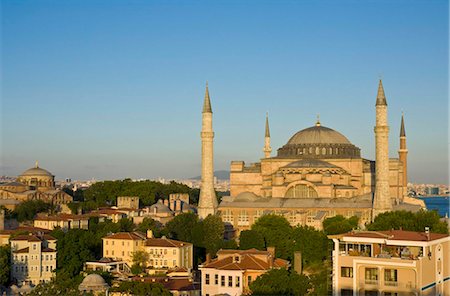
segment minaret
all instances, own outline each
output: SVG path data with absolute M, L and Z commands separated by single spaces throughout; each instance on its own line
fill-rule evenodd
M 376 177 L 375 190 L 375 194 L 373 202 L 373 210 L 372 219 L 374 219 L 378 214 L 392 210 L 392 204 L 390 195 L 389 174 L 389 161 L 388 138 L 389 130 L 387 114 L 387 103 L 381 79 L 380 78 L 376 103 L 376 125 L 374 129 L 375 133 L 376 151 L 376 159 L 375 170 Z
M 265 158 L 270 158 L 272 149 L 270 146 L 270 135 L 269 124 L 268 115 L 266 112 L 265 134 L 265 143 L 263 151 L 264 153 Z
M 201 132 L 202 148 L 202 166 L 201 185 L 198 210 L 199 219 L 205 219 L 209 214 L 214 215 L 216 212 L 218 204 L 214 188 L 213 158 L 213 142 L 214 134 L 212 124 L 212 111 L 208 87 L 207 82 L 202 114 L 202 128 Z
M 401 124 L 400 133 L 400 146 L 398 152 L 399 156 L 399 160 L 402 162 L 403 166 L 403 184 L 402 184 L 406 191 L 406 189 L 408 180 L 407 177 L 407 157 L 408 151 L 406 143 L 406 136 L 404 124 L 404 117 L 402 112 Z

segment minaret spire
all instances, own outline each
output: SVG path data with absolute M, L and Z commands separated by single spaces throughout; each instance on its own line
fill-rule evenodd
M 270 133 L 269 124 L 268 113 L 266 113 L 265 133 L 265 143 L 263 151 L 264 153 L 265 158 L 270 158 L 272 149 L 270 146 Z
M 406 135 L 404 123 L 404 116 L 402 112 L 401 122 L 400 133 L 400 146 L 398 152 L 399 156 L 399 160 L 402 162 L 403 168 L 403 178 L 402 182 L 404 193 L 403 195 L 406 195 L 407 191 L 407 185 L 408 181 L 407 176 L 407 157 L 408 151 L 406 141 Z
M 376 151 L 376 156 L 375 173 L 376 177 L 375 184 L 375 193 L 373 203 L 373 213 L 372 218 L 374 219 L 378 214 L 392 210 L 392 203 L 390 194 L 389 175 L 389 164 L 388 143 L 389 131 L 387 111 L 387 104 L 381 79 L 380 78 L 376 103 L 376 125 L 374 129 L 375 133 Z
M 202 164 L 201 185 L 198 209 L 198 214 L 201 219 L 205 218 L 209 215 L 215 215 L 218 205 L 214 187 L 214 176 L 213 153 L 213 143 L 214 135 L 212 123 L 212 111 L 208 87 L 208 83 L 206 83 L 205 97 L 203 106 L 202 119 L 201 141 L 202 143 Z

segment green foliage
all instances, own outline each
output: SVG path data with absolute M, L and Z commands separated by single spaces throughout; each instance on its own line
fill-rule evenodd
M 163 285 L 158 283 L 147 283 L 141 282 L 131 281 L 129 282 L 121 282 L 119 287 L 115 287 L 110 289 L 111 292 L 125 292 L 133 295 L 140 296 L 168 296 L 173 295 L 166 289 L 165 289 Z
M 8 245 L 4 246 L 0 246 L 0 267 L 1 265 L 0 272 L 0 285 L 7 286 L 7 285 L 10 281 L 10 270 L 11 266 L 10 261 L 10 247 L 11 246 Z
M 302 260 L 304 265 L 308 266 L 314 263 L 321 262 L 326 259 L 329 253 L 330 247 L 330 243 L 325 233 L 321 231 L 316 230 L 312 227 L 306 226 L 298 226 L 293 229 L 292 234 L 292 252 L 297 251 L 301 251 L 302 255 Z
M 222 242 L 221 249 L 238 249 L 238 246 L 236 241 L 234 240 L 225 240 Z
M 169 194 L 174 193 L 186 193 L 190 194 L 190 198 L 194 202 L 198 200 L 199 193 L 199 189 L 192 189 L 185 185 L 174 182 L 173 181 L 169 184 L 163 184 L 159 182 L 146 180 L 142 181 L 134 182 L 129 179 L 124 180 L 97 182 L 83 192 L 84 200 L 83 207 L 86 208 L 96 205 L 96 207 L 115 204 L 118 196 L 139 196 L 141 205 L 145 206 L 153 204 L 159 199 L 164 198 L 168 198 Z M 86 202 L 92 202 L 91 204 L 87 204 Z
M 359 218 L 355 216 L 348 218 L 348 219 L 341 215 L 336 215 L 336 216 L 328 218 L 323 221 L 323 228 L 326 234 L 330 235 L 335 234 L 345 233 L 357 228 L 358 226 Z
M 152 230 L 154 238 L 155 237 L 160 237 L 163 226 L 159 221 L 154 220 L 151 218 L 149 217 L 147 217 L 143 219 L 142 223 L 141 223 L 137 226 L 137 230 L 142 232 L 146 234 L 147 230 Z
M 36 214 L 40 212 L 47 212 L 53 209 L 52 205 L 43 201 L 39 200 L 29 200 L 21 203 L 16 207 L 12 214 L 20 222 L 33 220 Z
M 284 295 L 288 296 L 291 295 L 293 296 L 306 295 L 311 286 L 309 278 L 304 275 L 300 275 L 293 271 L 288 271 L 284 269 L 273 269 L 260 276 L 254 281 L 250 284 L 250 288 L 252 292 L 251 296 L 252 295 Z
M 132 254 L 132 258 L 133 264 L 131 268 L 132 273 L 135 274 L 139 274 L 143 272 L 147 266 L 147 263 L 149 259 L 149 255 L 147 252 L 143 251 L 137 251 Z
M 205 248 L 207 253 L 210 253 L 213 257 L 221 247 L 223 243 L 224 239 L 224 225 L 220 217 L 216 215 L 208 215 L 204 220 L 199 222 L 195 230 L 195 234 L 201 234 L 201 240 L 196 242 L 198 246 Z
M 120 232 L 130 232 L 134 230 L 135 226 L 132 220 L 132 219 L 127 218 L 123 218 L 118 221 L 119 231 Z
M 327 267 L 327 264 L 321 266 L 325 266 L 325 268 L 322 268 L 319 272 L 313 273 L 310 276 L 310 282 L 312 286 L 312 288 L 308 294 L 309 295 L 314 296 L 318 296 L 331 295 L 331 275 L 329 271 L 326 267 Z
M 264 250 L 265 244 L 263 235 L 258 232 L 259 231 L 251 230 L 245 230 L 240 233 L 239 240 L 239 248 L 243 250 L 245 250 L 253 248 L 260 250 Z
M 198 216 L 193 213 L 183 213 L 178 215 L 166 224 L 165 231 L 171 238 L 183 241 L 193 243 L 193 233 L 194 228 L 198 223 Z
M 379 230 L 404 229 L 403 230 L 423 232 L 426 227 L 430 227 L 430 231 L 436 233 L 442 233 L 447 234 L 448 232 L 447 223 L 440 221 L 439 214 L 435 211 L 429 211 L 421 210 L 420 212 L 414 213 L 406 211 L 395 211 L 383 213 L 378 215 L 372 223 L 367 225 L 367 229 L 376 231 Z
M 30 296 L 53 295 L 78 296 L 93 296 L 92 292 L 84 294 L 78 290 L 78 287 L 81 282 L 83 278 L 82 276 L 78 276 L 72 277 L 65 273 L 61 273 L 57 274 L 56 278 L 51 281 L 47 283 L 42 283 L 38 285 L 27 295 Z
M 251 229 L 259 233 L 264 239 L 265 243 L 265 247 L 275 247 L 276 252 L 276 256 L 286 259 L 289 258 L 292 251 L 291 248 L 291 235 L 292 229 L 288 221 L 284 217 L 272 214 L 268 215 L 265 215 L 261 217 L 253 224 Z

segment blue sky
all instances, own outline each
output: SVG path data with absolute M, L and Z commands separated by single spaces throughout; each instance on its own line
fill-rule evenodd
M 400 116 L 404 110 L 409 154 L 410 181 L 448 183 L 448 1 L 114 1 L 22 1 L 2 0 L 2 17 L 2 110 L 1 175 L 15 175 L 32 166 L 36 160 L 60 179 L 68 177 L 79 179 L 153 178 L 158 176 L 175 178 L 199 175 L 201 111 L 205 82 L 209 81 L 214 116 L 216 169 L 228 169 L 231 160 L 257 161 L 262 157 L 265 113 L 269 113 L 274 154 L 297 131 L 313 125 L 319 112 L 322 124 L 340 132 L 361 149 L 363 157 L 374 159 L 374 108 L 378 79 L 382 75 L 389 106 L 390 140 L 390 157 L 397 157 Z

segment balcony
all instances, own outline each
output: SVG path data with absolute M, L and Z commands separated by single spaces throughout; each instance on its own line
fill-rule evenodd
M 396 281 L 385 281 L 384 284 L 386 286 L 396 287 L 398 286 L 398 282 Z
M 369 279 L 365 279 L 364 283 L 367 285 L 378 285 L 378 280 L 374 279 L 376 280 Z

